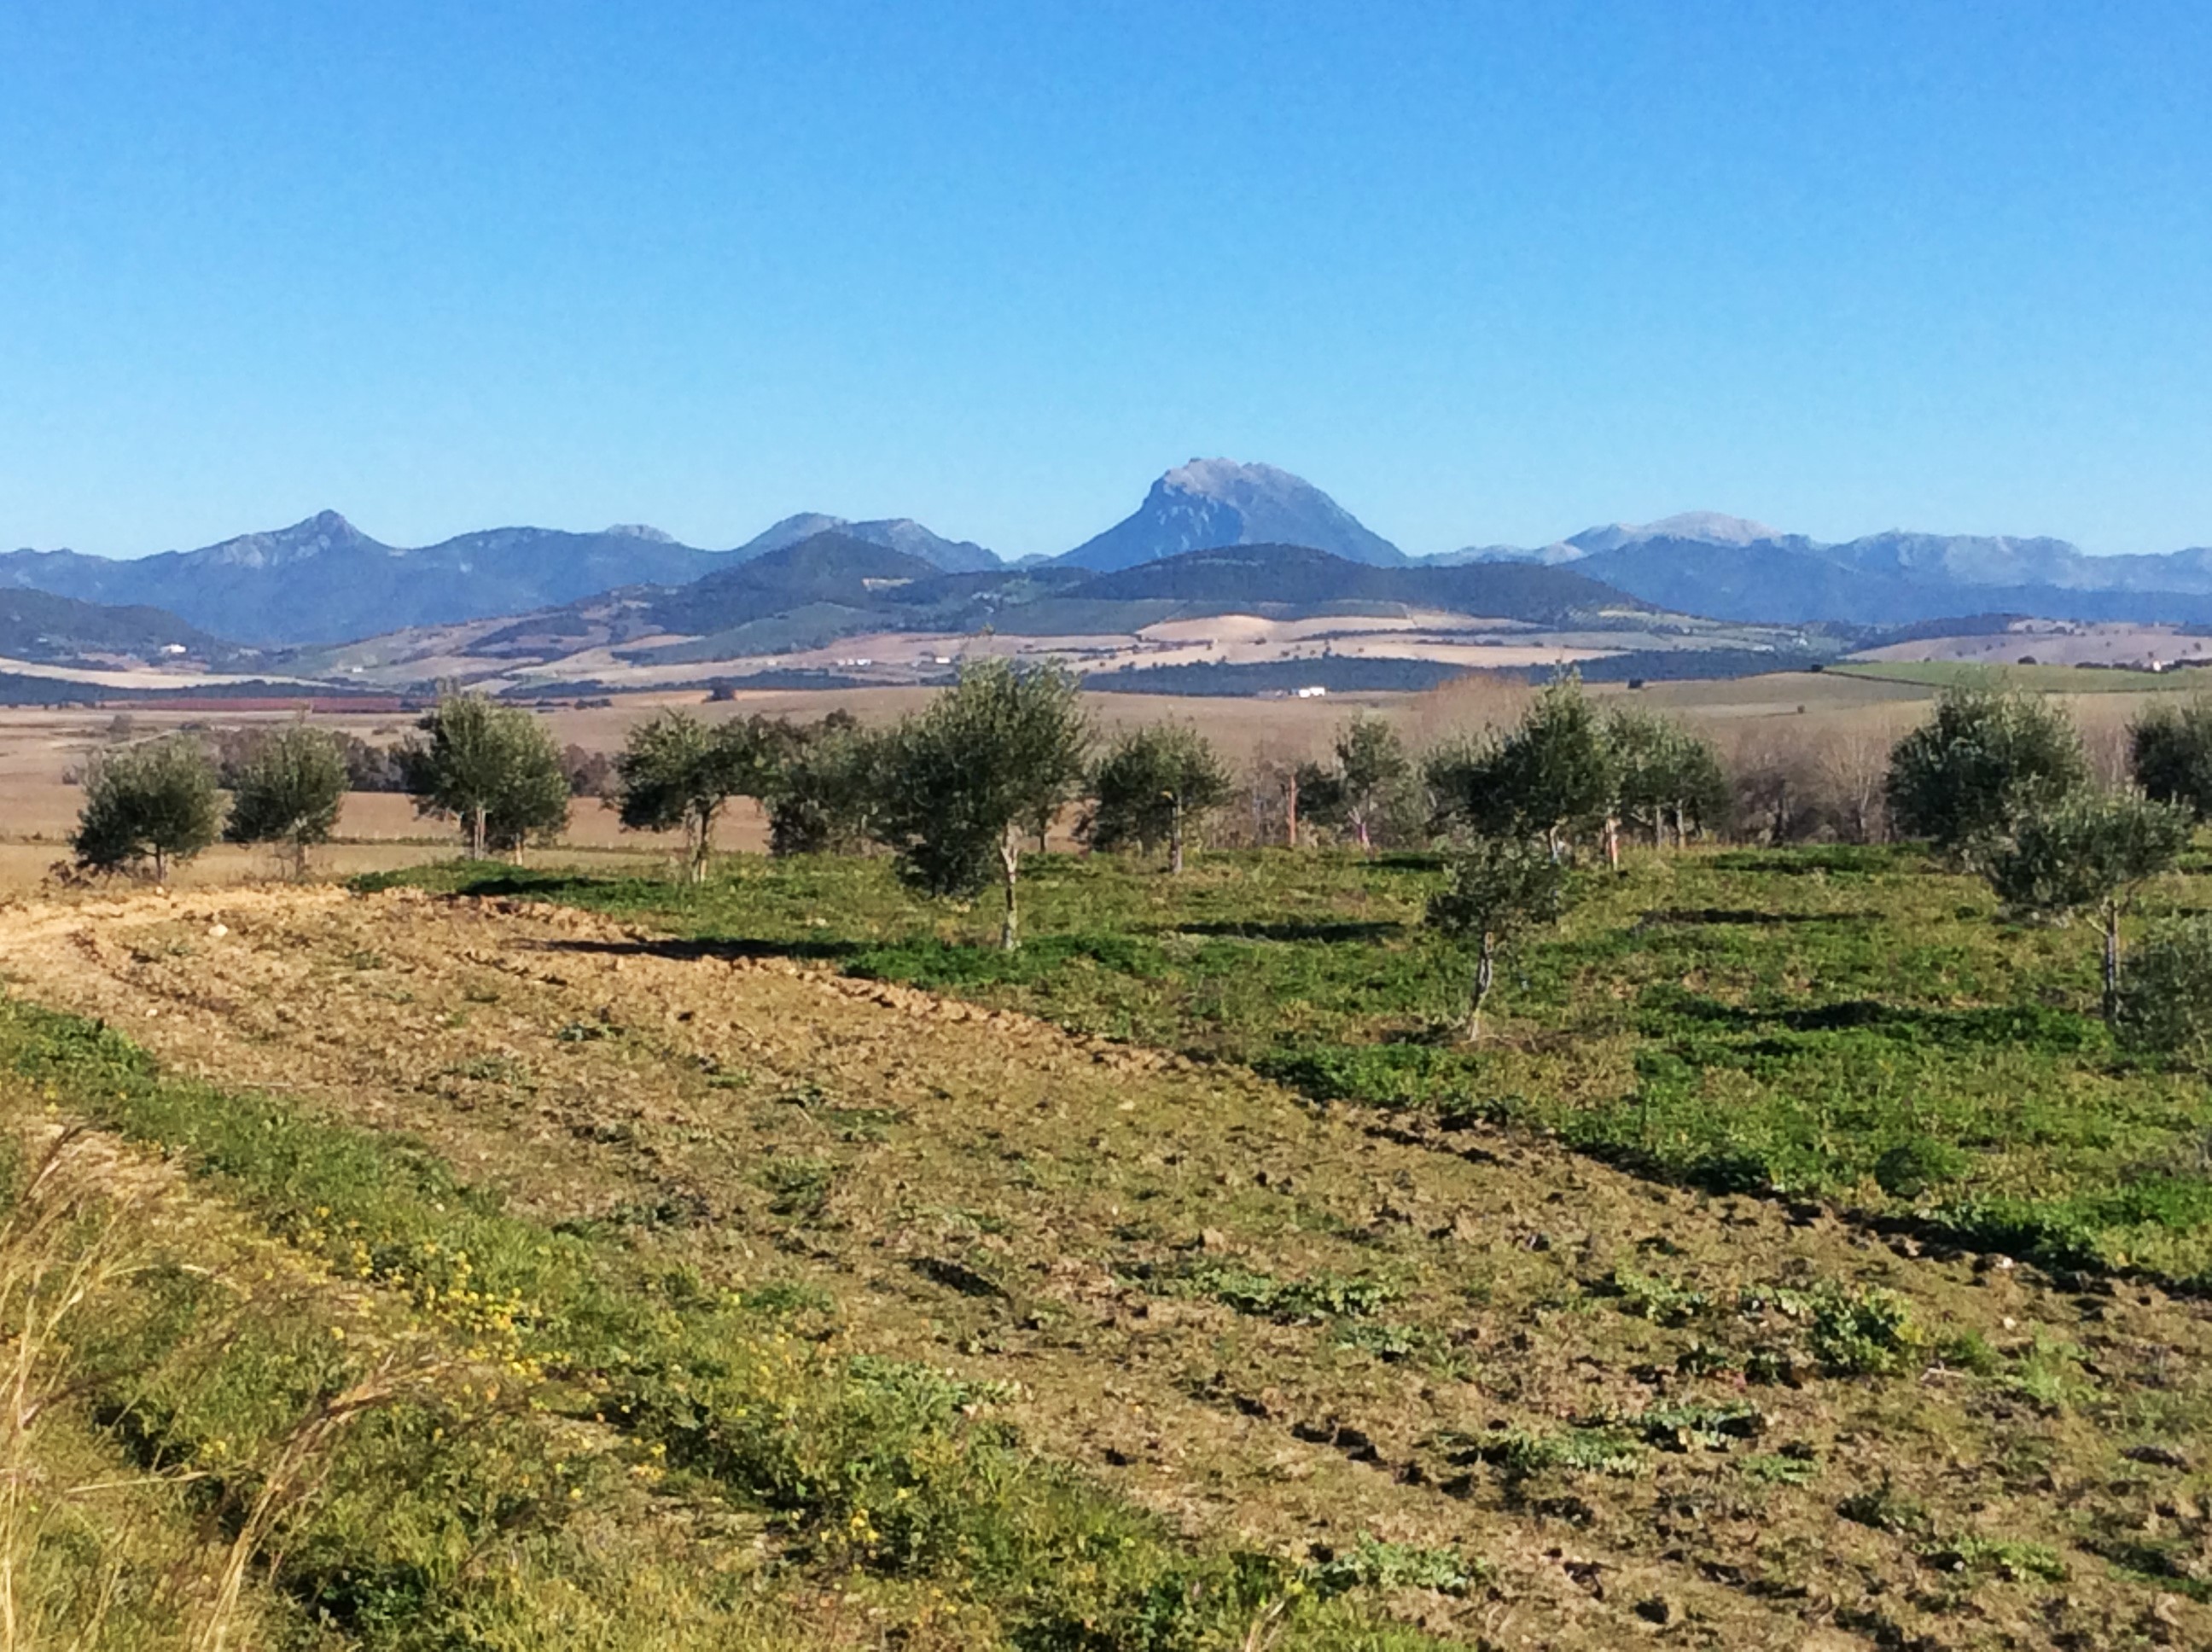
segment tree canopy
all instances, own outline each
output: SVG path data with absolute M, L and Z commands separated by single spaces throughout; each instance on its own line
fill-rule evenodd
M 1984 875 L 2009 909 L 2024 915 L 2059 919 L 2088 910 L 2100 914 L 2104 935 L 2104 1010 L 2108 1021 L 2115 1014 L 2119 988 L 2121 919 L 2144 882 L 2172 869 L 2191 839 L 2191 820 L 2187 810 L 2130 793 L 2100 793 L 2084 791 L 2033 809 L 2016 822 L 2010 835 L 1988 853 Z
M 689 712 L 671 708 L 634 727 L 615 762 L 620 821 L 625 829 L 651 831 L 684 830 L 687 874 L 694 883 L 702 880 L 712 850 L 714 824 L 730 798 L 736 796 L 766 798 L 775 791 L 785 766 L 801 743 L 798 732 L 787 721 L 759 716 L 710 726 Z
M 996 658 L 963 668 L 955 684 L 893 732 L 886 748 L 884 800 L 873 830 L 896 851 L 900 875 L 912 887 L 939 896 L 973 896 L 998 876 L 1006 897 L 1000 944 L 1010 951 L 1018 944 L 1018 886 L 1023 836 L 1072 799 L 1084 777 L 1090 735 L 1073 676 L 1056 665 L 1023 666 Z
M 478 694 L 444 695 L 417 725 L 428 739 L 409 749 L 404 760 L 408 782 L 419 814 L 459 818 L 466 835 L 471 856 L 481 859 L 494 851 L 517 851 L 527 842 L 556 836 L 568 822 L 571 793 L 558 750 L 546 729 L 524 708 L 496 704 Z
M 870 840 L 885 791 L 886 738 L 864 728 L 848 712 L 835 711 L 800 732 L 801 738 L 785 762 L 768 805 L 772 854 L 858 852 Z
M 2062 708 L 2041 697 L 1975 687 L 1949 689 L 1938 699 L 1930 718 L 1893 747 L 1886 785 L 1893 820 L 1902 835 L 1925 839 L 1943 852 L 1972 859 L 2003 839 L 2013 823 L 2039 805 L 2047 805 L 2087 786 L 2089 774 L 2078 732 Z
M 216 771 L 204 747 L 191 735 L 179 734 L 95 754 L 88 764 L 85 782 L 86 795 L 71 847 L 81 866 L 111 872 L 149 861 L 156 881 L 165 881 L 173 863 L 191 859 L 216 841 L 221 820 Z
M 2199 820 L 2212 818 L 2212 697 L 2199 692 L 2179 708 L 2165 702 L 2152 707 L 2129 726 L 2130 769 L 2136 783 L 2152 799 L 2184 805 Z
M 1091 776 L 1094 807 L 1085 826 L 1085 836 L 1093 847 L 1109 851 L 1133 843 L 1149 852 L 1165 845 L 1171 872 L 1183 870 L 1187 833 L 1229 801 L 1236 790 L 1232 775 L 1211 743 L 1194 727 L 1163 723 L 1129 731 L 1115 742 Z
M 284 728 L 258 742 L 243 757 L 234 777 L 232 804 L 224 835 L 231 842 L 276 844 L 295 877 L 304 878 L 311 847 L 327 841 L 335 829 L 348 786 L 349 771 L 344 748 L 331 735 L 301 723 Z
M 1430 898 L 1425 921 L 1447 938 L 1475 951 L 1476 965 L 1464 1036 L 1470 1043 L 1480 1040 L 1482 1011 L 1493 987 L 1497 952 L 1516 934 L 1531 926 L 1555 921 L 1565 910 L 1568 873 L 1547 845 L 1525 837 L 1486 835 L 1475 838 L 1453 859 L 1449 884 Z

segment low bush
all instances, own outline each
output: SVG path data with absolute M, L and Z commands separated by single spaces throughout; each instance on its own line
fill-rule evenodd
M 2179 920 L 2163 927 L 2136 949 L 2118 987 L 2114 1032 L 2123 1048 L 2153 1054 L 2198 1067 L 2212 1061 L 2212 917 Z

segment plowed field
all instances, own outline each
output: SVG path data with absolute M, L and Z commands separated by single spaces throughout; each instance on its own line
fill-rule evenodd
M 392 892 L 234 890 L 192 897 L 30 903 L 0 910 L 0 959 L 20 995 L 117 1025 L 172 1069 L 417 1139 L 520 1213 L 696 1269 L 712 1283 L 821 1293 L 823 1332 L 842 1345 L 1019 1386 L 1011 1413 L 1026 1441 L 1205 1535 L 1304 1558 L 1374 1537 L 1462 1552 L 1486 1569 L 1484 1586 L 1459 1597 L 1408 1587 L 1393 1599 L 1401 1616 L 1468 1643 L 1605 1648 L 1644 1643 L 1744 1647 L 2212 1645 L 2212 1540 L 2204 1503 L 2209 1326 L 2203 1308 L 2129 1281 L 2055 1284 L 2002 1258 L 1937 1254 L 1810 1207 L 1656 1187 L 1523 1135 L 1438 1129 L 1358 1109 L 1316 1108 L 1237 1070 L 1069 1035 L 1021 1017 L 631 929 L 571 909 Z

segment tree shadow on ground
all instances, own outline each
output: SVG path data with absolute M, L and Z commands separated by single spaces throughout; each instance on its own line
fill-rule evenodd
M 1777 1029 L 1802 1034 L 1865 1032 L 1906 1042 L 1966 1045 L 2020 1045 L 2077 1048 L 2092 1034 L 2094 1023 L 2077 1013 L 2039 1005 L 2004 1005 L 1951 1009 L 1895 1005 L 1866 998 L 1785 1009 L 1734 1005 L 1687 993 L 1674 993 L 1654 1006 L 1671 1019 L 1747 1032 Z
M 1401 932 L 1405 926 L 1395 920 L 1294 920 L 1278 921 L 1237 920 L 1182 924 L 1176 926 L 1175 933 L 1197 937 L 1292 942 L 1309 941 L 1334 942 L 1373 941 Z
M 1749 908 L 1656 908 L 1640 914 L 1638 926 L 1766 926 L 1825 925 L 1867 925 L 1876 920 L 1878 914 L 1865 910 L 1830 913 L 1778 913 Z
M 607 956 L 645 956 L 681 962 L 714 960 L 726 962 L 785 958 L 836 963 L 849 963 L 871 948 L 860 942 L 830 939 L 773 939 L 721 937 L 708 938 L 645 938 L 618 941 L 582 938 L 556 938 L 535 943 L 537 950 Z

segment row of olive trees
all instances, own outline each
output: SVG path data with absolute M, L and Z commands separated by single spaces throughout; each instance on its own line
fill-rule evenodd
M 304 876 L 311 851 L 332 835 L 349 780 L 347 747 L 340 738 L 301 722 L 279 731 L 219 765 L 199 738 L 180 733 L 97 752 L 82 776 L 86 796 L 71 846 L 79 865 L 104 873 L 144 866 L 161 882 L 173 865 L 194 858 L 218 840 L 272 846 L 295 876 Z M 418 724 L 423 738 L 398 750 L 398 762 L 420 813 L 459 820 L 472 854 L 479 858 L 556 835 L 568 822 L 571 782 L 548 732 L 528 712 L 467 694 L 445 696 Z M 221 799 L 225 778 L 231 795 L 227 812 Z
M 80 865 L 103 872 L 146 864 L 157 881 L 165 881 L 173 864 L 191 859 L 222 836 L 235 842 L 273 844 L 295 872 L 304 872 L 308 848 L 331 835 L 345 789 L 346 772 L 341 748 L 319 732 L 295 725 L 268 740 L 237 769 L 226 819 L 214 764 L 202 743 L 187 735 L 174 735 L 98 753 L 89 762 L 84 778 L 86 798 L 71 846 Z
M 2058 704 L 2027 695 L 1966 687 L 1942 695 L 1929 720 L 1897 743 L 1887 777 L 1887 804 L 1899 830 L 1984 877 L 2013 916 L 2057 923 L 2093 915 L 2102 936 L 2102 1013 L 2124 1039 L 2170 1022 L 2174 1005 L 2152 1003 L 2160 991 L 2148 978 L 2138 993 L 2123 975 L 2123 924 L 2151 881 L 2172 870 L 2191 840 L 2195 824 L 2212 812 L 2212 705 L 2152 710 L 2129 731 L 2133 787 L 2105 789 L 2094 784 L 2079 731 Z M 2188 969 L 2186 960 L 2163 957 L 2154 975 L 2164 980 Z M 2158 944 L 2170 952 L 2178 938 L 2168 934 Z

